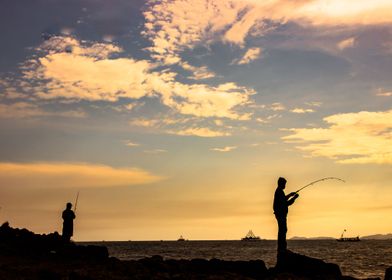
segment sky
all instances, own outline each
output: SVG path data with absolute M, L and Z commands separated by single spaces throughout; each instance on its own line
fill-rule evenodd
M 0 7 L 0 222 L 9 221 L 11 226 L 29 229 L 37 233 L 61 232 L 61 214 L 67 201 L 74 203 L 79 191 L 73 240 L 175 240 L 181 235 L 190 240 L 213 239 L 241 239 L 250 229 L 261 238 L 275 239 L 278 231 L 271 205 L 279 176 L 287 178 L 286 194 L 314 180 L 331 176 L 342 178 L 346 183 L 335 180 L 325 181 L 304 190 L 289 211 L 288 237 L 339 236 L 344 229 L 352 236 L 392 232 L 392 28 L 392 2 L 388 0 L 107 0 L 50 0 L 22 1 L 2 0 Z

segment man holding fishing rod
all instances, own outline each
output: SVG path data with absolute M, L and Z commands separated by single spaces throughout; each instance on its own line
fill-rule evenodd
M 308 184 L 293 192 L 286 196 L 283 190 L 284 190 L 287 182 L 285 178 L 281 177 L 278 180 L 278 186 L 275 192 L 274 199 L 273 207 L 274 213 L 278 223 L 278 251 L 277 260 L 279 265 L 283 261 L 287 251 L 286 232 L 287 234 L 287 222 L 288 206 L 292 205 L 299 196 L 299 192 L 304 189 L 323 181 L 330 180 L 336 180 L 340 181 L 344 183 L 344 180 L 336 177 L 327 177 L 319 179 Z
M 62 215 L 63 221 L 63 225 L 62 236 L 64 241 L 66 242 L 70 242 L 70 240 L 73 235 L 73 221 L 75 218 L 76 217 L 74 212 L 72 209 L 72 203 L 68 202 L 66 205 L 66 209 L 63 211 Z
M 74 210 L 72 210 L 72 203 L 68 202 L 66 205 L 66 209 L 63 211 L 62 215 L 63 221 L 63 225 L 62 236 L 64 241 L 69 242 L 70 242 L 70 240 L 73 235 L 73 221 L 76 217 L 75 213 L 76 213 L 77 206 L 79 198 L 79 192 L 77 192 L 75 203 Z
M 286 236 L 287 230 L 287 222 L 288 206 L 292 205 L 299 196 L 298 193 L 294 192 L 291 193 L 286 196 L 284 192 L 285 187 L 287 182 L 285 178 L 281 177 L 278 180 L 278 185 L 276 191 L 275 191 L 273 207 L 274 213 L 277 220 L 278 226 L 278 257 L 277 255 L 278 263 L 283 257 L 286 252 L 287 248 Z

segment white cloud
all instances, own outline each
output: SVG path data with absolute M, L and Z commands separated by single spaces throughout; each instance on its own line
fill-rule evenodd
M 70 187 L 75 188 L 107 188 L 119 186 L 127 186 L 154 183 L 163 179 L 163 178 L 152 174 L 144 170 L 136 168 L 115 168 L 105 165 L 101 165 L 82 163 L 50 163 L 46 162 L 36 163 L 8 163 L 4 162 L 0 164 L 0 181 L 7 186 L 24 188 L 29 187 L 68 188 Z
M 340 163 L 352 164 L 357 163 L 367 163 L 392 164 L 392 110 L 381 112 L 372 112 L 364 111 L 356 113 L 337 114 L 324 118 L 324 121 L 328 123 L 330 127 L 324 128 L 298 128 L 290 129 L 292 134 L 282 138 L 287 142 L 299 143 L 297 148 L 314 156 L 328 157 L 335 160 Z
M 226 146 L 222 148 L 213 148 L 209 150 L 220 152 L 229 152 L 235 150 L 233 149 L 237 149 L 237 146 Z
M 244 64 L 247 64 L 257 59 L 261 56 L 261 48 L 251 48 L 246 51 L 246 52 L 243 56 L 243 57 L 238 60 L 235 60 L 231 63 L 240 65 Z
M 316 112 L 312 109 L 300 108 L 295 108 L 289 111 L 295 113 L 299 114 L 310 113 Z

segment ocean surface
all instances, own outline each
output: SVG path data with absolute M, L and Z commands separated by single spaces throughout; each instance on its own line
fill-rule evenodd
M 185 259 L 202 258 L 207 259 L 216 258 L 224 260 L 251 260 L 260 259 L 264 261 L 268 267 L 275 266 L 276 250 L 276 241 L 270 240 L 262 240 L 260 241 L 187 241 L 183 242 L 173 241 L 139 241 L 117 242 L 85 242 L 82 244 L 88 244 L 103 245 L 107 247 L 111 256 L 116 257 L 122 260 L 131 260 L 138 259 L 155 255 L 160 255 L 165 258 L 180 259 Z M 379 277 L 383 279 L 386 268 L 392 266 L 392 240 L 365 240 L 358 242 L 338 242 L 334 240 L 288 240 L 288 249 L 301 254 L 321 259 L 325 261 L 335 263 L 339 265 L 344 275 L 347 275 L 359 278 Z

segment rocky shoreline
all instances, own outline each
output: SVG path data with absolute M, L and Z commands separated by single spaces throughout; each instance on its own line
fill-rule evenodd
M 217 259 L 207 260 L 203 259 L 183 260 L 164 259 L 160 256 L 155 256 L 138 260 L 122 261 L 109 256 L 107 248 L 102 246 L 84 246 L 64 243 L 59 234 L 55 233 L 44 235 L 35 234 L 25 229 L 14 229 L 6 223 L 0 227 L 0 279 L 63 280 L 96 280 L 151 279 L 263 279 L 269 280 L 278 279 L 340 279 L 355 280 L 356 278 L 342 275 L 338 265 L 325 262 L 321 260 L 289 252 L 286 257 L 284 265 L 278 267 L 268 268 L 262 260 L 246 261 L 225 261 Z M 392 266 L 386 270 L 385 280 L 392 280 Z

